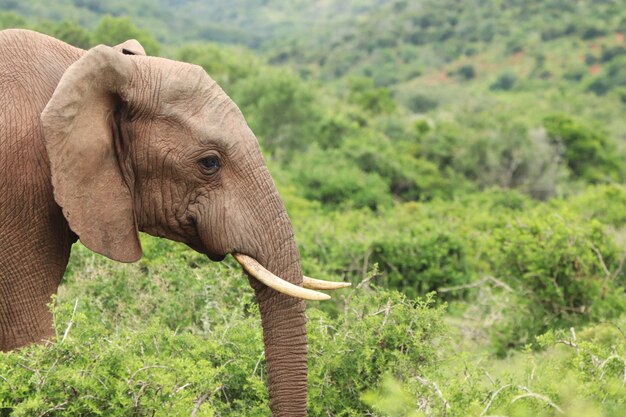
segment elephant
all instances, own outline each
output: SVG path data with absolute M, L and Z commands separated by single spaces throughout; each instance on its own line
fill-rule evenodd
M 146 56 L 139 42 L 131 40 L 115 47 L 100 45 L 85 51 L 48 36 L 28 30 L 10 29 L 0 32 L 0 248 L 0 350 L 5 351 L 53 338 L 52 315 L 47 306 L 63 278 L 73 243 L 79 240 L 89 249 L 119 262 L 136 262 L 142 255 L 139 231 L 183 243 L 217 262 L 231 253 L 243 267 L 259 304 L 267 366 L 270 408 L 274 416 L 306 416 L 307 388 L 307 349 L 305 299 L 328 299 L 328 295 L 315 290 L 341 288 L 350 284 L 316 280 L 303 276 L 292 224 L 265 163 L 258 142 L 239 108 L 201 67 L 163 58 Z

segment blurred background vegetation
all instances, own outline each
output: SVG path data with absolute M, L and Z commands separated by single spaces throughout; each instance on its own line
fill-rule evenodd
M 333 302 L 309 303 L 310 367 L 309 416 L 626 416 L 626 186 L 626 2 L 619 0 L 425 0 L 415 1 L 349 0 L 335 1 L 235 0 L 223 3 L 192 0 L 97 1 L 93 0 L 0 0 L 0 28 L 23 27 L 46 33 L 82 48 L 138 38 L 148 53 L 199 64 L 233 97 L 256 134 L 293 220 L 306 274 L 351 281 L 355 286 L 336 295 Z M 144 258 L 135 265 L 116 264 L 75 245 L 68 271 L 54 306 L 58 339 L 49 349 L 36 346 L 0 356 L 0 415 L 213 416 L 267 416 L 262 336 L 253 295 L 237 266 L 229 260 L 217 265 L 177 244 L 143 236 Z

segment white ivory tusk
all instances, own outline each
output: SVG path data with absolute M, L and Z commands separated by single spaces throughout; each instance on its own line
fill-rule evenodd
M 351 286 L 351 283 L 343 282 L 336 282 L 321 280 L 305 276 L 303 278 L 303 287 L 305 288 L 317 290 L 334 290 Z
M 298 298 L 309 300 L 327 300 L 331 298 L 329 295 L 297 286 L 282 279 L 273 274 L 265 268 L 257 261 L 253 258 L 243 254 L 237 253 L 233 253 L 233 255 L 237 261 L 241 264 L 245 271 L 258 280 L 269 287 L 281 293 Z

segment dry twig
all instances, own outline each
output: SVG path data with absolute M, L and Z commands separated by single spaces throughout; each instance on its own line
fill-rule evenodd
M 74 323 L 74 318 L 77 308 L 78 303 L 79 299 L 76 299 L 71 317 L 61 340 L 60 343 L 63 344 L 67 337 L 69 333 L 70 329 Z
M 519 400 L 525 398 L 533 398 L 538 399 L 544 402 L 552 407 L 558 412 L 562 414 L 564 413 L 562 409 L 547 397 L 540 394 L 534 393 L 529 390 L 526 389 L 528 392 L 524 394 L 521 394 L 515 397 L 510 403 L 514 403 Z

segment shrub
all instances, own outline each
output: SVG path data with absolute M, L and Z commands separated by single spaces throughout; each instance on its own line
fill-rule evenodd
M 461 80 L 465 81 L 474 79 L 476 75 L 475 69 L 473 65 L 471 64 L 465 64 L 457 69 L 453 74 L 453 75 L 457 75 Z
M 624 68 L 626 64 L 626 55 L 618 55 L 608 63 L 601 74 L 591 81 L 587 88 L 589 90 L 600 96 L 607 94 L 611 90 L 626 86 L 626 71 Z
M 315 143 L 319 120 L 322 114 L 314 91 L 309 84 L 303 82 L 294 74 L 286 70 L 282 70 L 266 68 L 257 74 L 243 79 L 236 83 L 232 88 L 232 95 L 234 100 L 243 111 L 251 128 L 259 138 L 260 142 L 265 150 L 288 161 L 293 154 L 306 149 L 310 143 Z
M 166 415 L 205 415 L 266 416 L 268 410 L 260 319 L 255 308 L 246 311 L 245 302 L 216 298 L 207 301 L 218 306 L 212 325 L 202 330 L 173 329 L 158 320 L 161 315 L 115 330 L 92 318 L 91 302 L 64 300 L 55 309 L 57 340 L 47 346 L 35 345 L 16 351 L 0 354 L 0 413 L 19 417 L 46 414 L 60 416 L 95 415 L 120 416 Z M 363 289 L 346 300 L 341 317 L 332 316 L 317 309 L 308 309 L 310 394 L 309 415 L 324 417 L 330 409 L 342 416 L 361 416 L 370 410 L 361 400 L 361 395 L 376 385 L 387 372 L 407 380 L 436 361 L 438 341 L 444 336 L 443 307 L 433 307 L 432 299 L 410 300 L 398 293 Z M 145 282 L 151 278 L 139 274 L 132 279 Z M 115 314 L 114 308 L 106 307 L 103 315 Z M 135 298 L 128 302 L 140 304 L 142 300 Z M 179 307 L 186 309 L 185 300 L 181 300 Z
M 591 186 L 581 194 L 556 202 L 559 207 L 568 207 L 585 218 L 596 220 L 603 224 L 615 227 L 620 228 L 626 225 L 626 191 L 625 185 L 617 184 Z
M 416 93 L 411 94 L 407 100 L 407 107 L 412 111 L 416 113 L 425 113 L 438 107 L 439 103 L 437 99 L 431 95 L 416 92 Z
M 465 241 L 456 233 L 437 229 L 431 230 L 424 228 L 409 230 L 404 230 L 400 233 L 388 233 L 372 242 L 370 261 L 378 264 L 382 275 L 384 285 L 390 288 L 395 288 L 410 297 L 426 294 L 444 287 L 450 287 L 465 284 L 473 280 L 474 276 Z M 445 297 L 462 297 L 465 292 L 456 292 Z
M 566 331 L 551 331 L 539 337 L 540 346 L 545 350 L 538 354 L 530 352 L 512 354 L 506 358 L 497 360 L 460 353 L 456 345 L 442 347 L 442 365 L 427 369 L 420 376 L 409 381 L 403 381 L 389 376 L 382 380 L 376 388 L 368 392 L 364 399 L 376 411 L 389 417 L 438 416 L 461 417 L 487 415 L 497 416 L 544 417 L 561 416 L 565 417 L 596 416 L 626 417 L 625 401 L 626 389 L 623 381 L 626 347 L 621 329 L 626 321 L 619 322 Z
M 292 164 L 293 180 L 295 184 L 299 184 L 305 198 L 317 200 L 329 208 L 346 207 L 353 207 L 357 208 L 366 207 L 374 210 L 391 205 L 392 198 L 389 192 L 389 184 L 376 172 L 367 173 L 362 171 L 357 164 L 347 158 L 340 150 L 332 149 L 323 151 L 316 147 L 312 147 L 306 154 L 295 157 Z
M 361 396 L 384 380 L 387 374 L 404 381 L 411 380 L 437 361 L 440 342 L 445 336 L 442 319 L 443 307 L 434 307 L 432 298 L 412 300 L 397 292 L 391 291 L 355 296 L 348 299 L 340 319 L 332 319 L 321 311 L 309 310 L 309 324 L 308 329 L 311 357 L 309 415 L 318 416 L 334 415 L 340 417 L 371 415 L 372 409 L 362 400 Z
M 373 79 L 362 77 L 360 78 L 353 78 L 348 81 L 348 101 L 359 106 L 364 110 L 373 114 L 390 113 L 394 111 L 396 106 L 395 102 L 392 98 L 389 89 L 382 87 L 375 87 Z
M 552 142 L 564 148 L 564 155 L 568 166 L 574 178 L 581 179 L 592 182 L 602 182 L 618 180 L 622 177 L 623 169 L 616 150 L 615 146 L 601 129 L 592 127 L 570 117 L 561 115 L 554 115 L 545 118 L 543 123 Z
M 479 115 L 467 120 L 441 123 L 434 129 L 419 136 L 419 155 L 437 164 L 442 172 L 455 179 L 454 173 L 458 176 L 463 176 L 481 188 L 497 186 L 504 188 L 518 188 L 537 198 L 544 199 L 554 196 L 565 177 L 566 170 L 560 160 L 559 148 L 553 145 L 543 130 L 539 129 L 529 130 L 524 123 L 511 120 L 508 114 L 499 114 L 488 117 Z
M 517 81 L 517 77 L 514 73 L 510 72 L 504 72 L 498 76 L 496 80 L 490 85 L 490 90 L 500 90 L 507 91 L 512 89 L 515 85 Z
M 251 53 L 241 48 L 229 47 L 207 43 L 204 44 L 188 45 L 181 48 L 178 52 L 177 58 L 182 61 L 191 63 L 202 66 L 209 75 L 218 82 L 220 86 L 230 93 L 233 85 L 239 81 L 257 74 L 261 65 L 258 59 Z
M 416 155 L 416 148 L 399 139 L 404 130 L 398 130 L 397 140 L 372 132 L 365 132 L 360 136 L 347 139 L 343 149 L 347 158 L 353 159 L 364 172 L 377 174 L 389 184 L 388 189 L 393 195 L 403 200 L 429 200 L 436 197 L 448 197 L 456 190 L 462 188 L 463 184 L 456 179 L 449 178 L 446 173 L 442 173 L 434 163 Z
M 505 282 L 510 288 L 512 300 L 503 314 L 508 318 L 497 323 L 494 335 L 496 345 L 507 346 L 518 346 L 531 341 L 533 336 L 548 330 L 548 326 L 568 326 L 585 322 L 591 319 L 597 320 L 615 316 L 625 310 L 624 286 L 625 280 L 619 267 L 620 252 L 599 222 L 595 221 L 588 222 L 566 210 L 554 213 L 542 207 L 522 216 L 516 216 L 508 225 L 494 230 L 488 260 L 491 271 L 496 278 Z
M 155 56 L 159 54 L 160 46 L 149 31 L 137 28 L 128 17 L 122 17 L 104 16 L 92 32 L 92 43 L 97 44 L 116 45 L 124 42 L 129 39 L 136 39 L 142 44 L 147 54 Z

